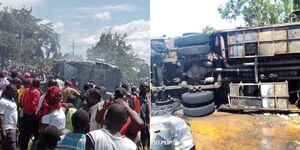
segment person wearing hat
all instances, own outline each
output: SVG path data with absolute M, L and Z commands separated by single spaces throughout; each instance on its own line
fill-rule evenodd
M 30 78 L 31 77 L 30 73 L 26 72 L 25 74 L 24 72 L 24 77 L 26 78 Z

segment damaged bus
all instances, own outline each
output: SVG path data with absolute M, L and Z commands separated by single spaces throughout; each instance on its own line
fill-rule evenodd
M 63 60 L 58 60 L 54 61 L 52 73 L 57 76 L 64 79 L 70 81 L 72 77 L 73 78 L 77 79 L 78 83 L 79 83 L 79 87 L 82 87 L 84 83 L 86 83 L 92 81 L 97 85 L 100 85 L 105 87 L 107 92 L 113 93 L 115 89 L 115 87 L 120 85 L 122 76 L 121 72 L 119 68 L 110 64 L 105 63 L 100 61 L 91 61 L 75 60 L 71 60 L 65 59 Z

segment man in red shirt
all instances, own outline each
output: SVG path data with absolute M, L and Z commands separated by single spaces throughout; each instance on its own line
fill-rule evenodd
M 33 79 L 31 87 L 26 89 L 23 94 L 21 100 L 21 106 L 23 109 L 23 118 L 20 124 L 20 134 L 21 150 L 27 150 L 28 144 L 31 134 L 33 134 L 36 140 L 37 138 L 38 140 L 38 125 L 36 113 L 38 105 L 39 100 L 41 95 L 39 88 L 40 84 L 40 81 L 37 79 Z

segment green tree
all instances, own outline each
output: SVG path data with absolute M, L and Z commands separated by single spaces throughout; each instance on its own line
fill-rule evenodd
M 216 29 L 212 27 L 208 26 L 207 26 L 201 30 L 203 31 L 201 32 L 208 34 L 212 34 Z
M 5 55 L 7 50 L 9 55 L 10 55 L 12 60 L 28 64 L 35 64 L 36 59 L 44 58 L 44 56 L 48 57 L 53 56 L 59 56 L 60 44 L 59 46 L 60 36 L 53 29 L 52 23 L 40 24 L 41 20 L 31 15 L 32 9 L 28 10 L 24 8 L 20 9 L 16 9 L 4 7 L 3 10 L 0 10 L 0 39 L 4 39 L 8 36 L 11 41 L 1 42 L 0 47 L 0 53 L 5 53 Z M 9 57 L 4 55 L 0 55 L 3 57 Z
M 126 43 L 125 38 L 126 40 L 127 34 L 123 34 L 117 33 L 112 33 L 111 29 L 107 31 L 102 33 L 101 34 L 99 40 L 96 44 L 96 45 L 91 48 L 87 50 L 87 56 L 89 60 L 103 59 L 105 62 L 113 64 L 119 67 L 122 72 L 124 78 L 130 79 L 134 79 L 138 77 L 138 71 L 145 71 L 139 67 L 145 64 L 145 61 L 137 57 L 134 53 L 131 45 Z M 149 72 L 148 75 L 149 77 Z
M 287 23 L 289 20 L 289 16 L 292 10 L 296 10 L 300 8 L 300 0 L 230 0 L 224 5 L 226 6 L 219 6 L 218 10 L 221 15 L 222 18 L 228 20 L 235 21 L 238 19 L 243 19 L 245 22 L 247 26 L 257 26 L 274 24 L 281 23 Z
M 141 65 L 139 65 L 139 67 L 138 76 L 137 74 L 138 78 L 144 78 L 149 77 L 150 71 L 150 66 L 149 65 L 145 63 L 141 63 Z
M 17 43 L 17 39 L 13 33 L 6 32 L 4 31 L 0 31 L 0 50 L 1 64 L 3 65 L 6 58 L 15 59 L 16 59 L 16 55 L 14 55 L 18 52 L 18 48 L 16 44 Z

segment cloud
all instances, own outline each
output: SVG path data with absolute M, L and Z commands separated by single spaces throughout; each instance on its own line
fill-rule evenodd
M 129 42 L 133 47 L 135 53 L 138 57 L 144 59 L 149 65 L 150 63 L 150 43 L 149 38 L 148 40 L 144 40 L 130 41 Z
M 81 25 L 81 22 L 77 21 L 71 22 L 71 24 L 75 26 Z
M 103 10 L 114 11 L 134 11 L 138 9 L 138 8 L 139 7 L 128 4 L 122 4 L 118 5 L 111 5 L 103 6 L 102 8 Z
M 112 30 L 113 32 L 124 33 L 126 32 L 128 36 L 126 40 L 127 40 L 129 44 L 131 44 L 135 53 L 141 58 L 145 60 L 149 63 L 150 63 L 150 45 L 149 41 L 150 37 L 150 21 L 142 20 L 135 20 L 125 24 L 112 27 Z
M 135 20 L 125 24 L 124 24 L 113 26 L 109 26 L 102 28 L 98 30 L 98 34 L 92 35 L 87 38 L 84 39 L 84 42 L 89 43 L 93 43 L 95 44 L 98 40 L 101 33 L 107 31 L 110 27 L 112 31 L 112 32 L 123 33 L 127 33 L 127 37 L 126 41 L 130 44 L 131 44 L 135 53 L 138 56 L 143 59 L 150 63 L 150 45 L 149 41 L 150 35 L 149 31 L 150 29 L 150 21 L 148 20 Z
M 43 24 L 44 25 L 50 23 L 50 20 L 44 19 L 37 24 Z
M 53 23 L 53 28 L 56 32 L 60 34 L 65 31 L 64 26 L 65 25 L 61 22 L 58 21 Z
M 76 11 L 80 11 L 88 13 L 90 13 L 102 11 L 116 11 L 131 12 L 136 10 L 139 9 L 138 7 L 133 5 L 127 4 L 121 4 L 115 5 L 109 4 L 111 5 L 107 5 L 100 7 L 80 7 L 72 8 L 72 10 Z
M 93 45 L 93 44 L 97 43 L 98 39 L 99 41 L 100 34 L 95 34 L 97 35 L 91 35 L 79 41 L 81 44 L 89 45 Z
M 199 0 L 189 0 L 188 3 L 183 0 L 151 0 L 150 12 L 151 20 L 151 37 L 160 37 L 164 35 L 168 37 L 173 37 L 180 36 L 186 32 L 202 32 L 202 29 L 208 26 L 214 27 L 218 30 L 229 29 L 235 28 L 236 26 L 240 26 L 242 22 L 238 21 L 231 22 L 227 20 L 222 19 L 217 9 L 221 5 L 223 5 L 227 2 L 224 0 L 211 0 L 207 1 Z M 166 12 L 166 6 L 168 9 Z
M 64 18 L 83 19 L 91 19 L 100 20 L 104 21 L 109 20 L 112 18 L 112 14 L 117 13 L 129 12 L 133 12 L 142 8 L 139 7 L 134 5 L 128 4 L 109 4 L 107 5 L 103 5 L 99 7 L 95 6 L 90 6 L 74 7 L 62 9 L 58 9 L 54 11 L 58 14 L 58 15 L 60 18 Z
M 52 27 L 54 30 L 56 32 L 60 34 L 65 31 L 64 27 L 64 23 L 63 23 L 59 21 L 55 21 L 57 22 L 52 22 Z M 51 23 L 51 21 L 46 19 L 44 19 L 37 24 L 43 24 L 44 25 L 50 23 Z
M 125 33 L 125 31 L 128 35 L 129 36 L 136 33 L 143 31 L 148 31 L 150 29 L 149 22 L 150 21 L 142 20 L 136 20 L 129 22 L 130 23 L 114 26 L 112 28 L 112 30 L 115 32 Z
M 125 24 L 110 26 L 103 27 L 97 30 L 98 31 L 84 29 L 82 28 L 78 28 L 72 27 L 65 30 L 64 35 L 65 39 L 67 39 L 65 44 L 63 45 L 70 45 L 74 41 L 78 46 L 75 50 L 76 54 L 79 54 L 85 56 L 86 54 L 86 50 L 96 44 L 99 40 L 100 34 L 107 31 L 111 28 L 112 32 L 123 33 L 127 33 L 128 37 L 127 35 L 126 41 L 130 44 L 132 45 L 134 53 L 139 57 L 145 60 L 149 65 L 150 61 L 150 45 L 149 40 L 150 34 L 149 36 L 150 24 L 149 26 L 150 21 L 148 20 L 135 20 Z M 63 52 L 68 52 L 70 51 L 70 47 L 68 46 L 66 46 L 61 48 Z
M 20 8 L 25 7 L 27 8 L 39 5 L 39 4 L 43 3 L 44 0 L 0 0 L 0 3 L 4 6 L 6 6 L 16 8 Z
M 95 19 L 98 19 L 102 21 L 110 20 L 111 18 L 111 16 L 110 12 L 102 12 L 104 13 L 99 13 L 94 16 Z
M 75 17 L 73 18 L 82 19 L 87 17 L 83 15 L 76 15 L 72 17 Z

